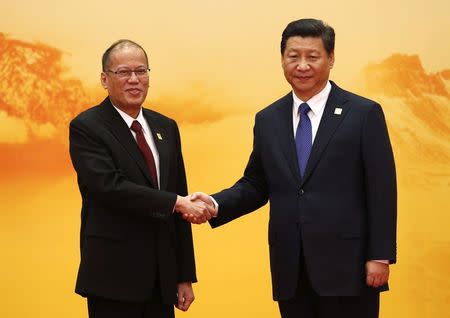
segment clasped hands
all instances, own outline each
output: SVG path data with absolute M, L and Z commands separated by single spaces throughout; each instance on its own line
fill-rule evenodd
M 200 192 L 195 193 L 185 197 L 177 196 L 177 200 L 175 206 L 175 211 L 182 214 L 183 219 L 195 224 L 201 224 L 206 222 L 212 218 L 216 216 L 217 212 L 215 208 L 214 204 L 210 196 L 204 193 Z

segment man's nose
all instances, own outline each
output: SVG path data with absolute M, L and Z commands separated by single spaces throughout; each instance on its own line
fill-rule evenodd
M 139 79 L 135 72 L 133 71 L 132 71 L 130 76 L 128 80 L 129 81 L 134 82 L 138 82 L 139 80 Z
M 299 70 L 307 70 L 311 67 L 310 66 L 307 62 L 307 61 L 303 59 L 298 62 L 300 63 L 298 63 L 296 68 Z

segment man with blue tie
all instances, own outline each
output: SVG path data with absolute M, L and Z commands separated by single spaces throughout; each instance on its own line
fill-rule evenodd
M 282 318 L 323 318 L 331 317 L 354 318 L 378 318 L 380 292 L 388 290 L 389 264 L 396 262 L 396 178 L 393 154 L 383 113 L 378 103 L 344 90 L 328 79 L 334 63 L 334 48 L 335 34 L 333 28 L 316 19 L 301 19 L 289 23 L 282 34 L 281 57 L 283 72 L 293 90 L 258 113 L 255 118 L 253 150 L 242 178 L 230 188 L 210 196 L 200 192 L 194 194 L 191 199 L 199 199 L 215 206 L 217 216 L 209 221 L 214 228 L 258 209 L 270 200 L 269 241 L 273 294 L 274 300 L 278 301 Z

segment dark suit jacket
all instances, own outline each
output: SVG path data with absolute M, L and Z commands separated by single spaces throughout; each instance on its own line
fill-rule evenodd
M 396 179 L 393 155 L 383 113 L 379 104 L 341 89 L 332 82 L 332 89 L 323 113 L 303 179 L 299 173 L 292 122 L 292 109 L 293 101 L 291 92 L 258 113 L 255 119 L 253 150 L 243 176 L 234 186 L 213 195 L 219 205 L 219 216 L 211 221 L 213 227 L 224 224 L 262 206 L 270 199 L 269 241 L 273 294 L 275 300 L 287 300 L 294 296 L 298 282 L 300 251 L 302 247 L 307 271 L 313 287 L 318 294 L 325 296 L 344 296 L 359 295 L 366 289 L 364 264 L 368 260 L 396 260 Z M 342 114 L 335 114 L 335 108 L 342 108 Z M 386 285 L 379 290 L 387 290 Z
M 159 278 L 162 299 L 164 303 L 173 303 L 176 299 L 176 286 L 178 282 L 196 281 L 192 236 L 190 224 L 184 221 L 178 213 L 172 213 L 176 200 L 176 194 L 187 195 L 185 171 L 181 149 L 179 132 L 175 121 L 148 109 L 143 109 L 143 114 L 151 128 L 160 158 L 160 190 L 153 188 L 145 161 L 129 128 L 107 97 L 101 104 L 83 112 L 70 122 L 70 153 L 73 164 L 78 176 L 78 183 L 82 198 L 81 225 L 81 258 L 76 287 L 76 292 L 84 296 L 97 296 L 113 299 L 131 301 L 143 301 L 151 298 L 156 282 Z M 160 134 L 162 141 L 157 137 L 156 133 Z

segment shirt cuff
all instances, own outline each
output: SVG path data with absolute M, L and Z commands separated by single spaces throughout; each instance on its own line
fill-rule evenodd
M 216 217 L 218 216 L 218 212 L 219 206 L 216 200 L 211 196 L 210 197 L 214 205 L 214 215 L 211 217 Z
M 389 264 L 388 265 L 390 264 L 389 260 L 373 260 L 373 261 L 385 264 Z

